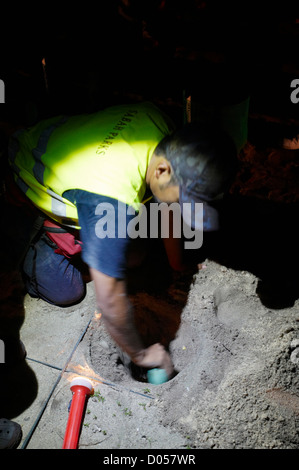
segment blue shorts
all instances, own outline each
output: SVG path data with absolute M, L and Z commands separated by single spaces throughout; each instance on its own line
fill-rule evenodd
M 69 306 L 79 302 L 84 298 L 86 291 L 86 286 L 81 271 L 75 263 L 69 259 L 59 254 L 55 253 L 55 251 L 46 241 L 46 234 L 34 244 L 35 245 L 30 247 L 26 255 L 23 266 L 24 281 L 27 292 L 33 297 L 41 298 L 51 304 L 59 306 Z

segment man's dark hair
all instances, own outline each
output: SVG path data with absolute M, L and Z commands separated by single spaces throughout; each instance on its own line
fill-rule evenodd
M 221 186 L 225 187 L 230 184 L 235 176 L 238 166 L 238 162 L 236 148 L 234 142 L 224 130 L 214 125 L 212 126 L 192 123 L 175 130 L 171 135 L 165 136 L 155 149 L 156 156 L 164 156 L 171 164 L 173 171 L 173 175 L 168 185 L 181 184 L 187 187 L 194 186 L 199 180 L 198 189 L 212 192 L 217 192 Z

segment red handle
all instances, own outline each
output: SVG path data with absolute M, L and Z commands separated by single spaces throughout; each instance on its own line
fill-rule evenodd
M 71 388 L 74 393 L 72 399 L 72 401 L 67 425 L 62 449 L 77 449 L 81 425 L 82 418 L 85 404 L 86 396 L 90 394 L 90 390 L 88 388 L 81 385 L 76 385 Z

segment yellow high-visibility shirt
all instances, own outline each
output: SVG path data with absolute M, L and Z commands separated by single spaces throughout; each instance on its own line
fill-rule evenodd
M 64 197 L 65 192 L 72 189 L 80 189 L 116 199 L 129 205 L 138 211 L 146 190 L 146 174 L 149 162 L 158 143 L 175 128 L 169 118 L 154 105 L 146 102 L 137 104 L 114 106 L 95 113 L 69 117 L 59 116 L 42 121 L 31 128 L 17 132 L 12 138 L 9 148 L 9 160 L 16 182 L 30 200 L 47 215 L 62 224 L 78 227 L 78 216 L 76 206 Z

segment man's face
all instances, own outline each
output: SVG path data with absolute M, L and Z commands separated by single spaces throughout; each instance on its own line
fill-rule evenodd
M 169 204 L 180 201 L 179 200 L 179 186 L 160 187 L 158 182 L 154 181 L 150 186 L 153 194 L 157 202 L 165 202 Z

